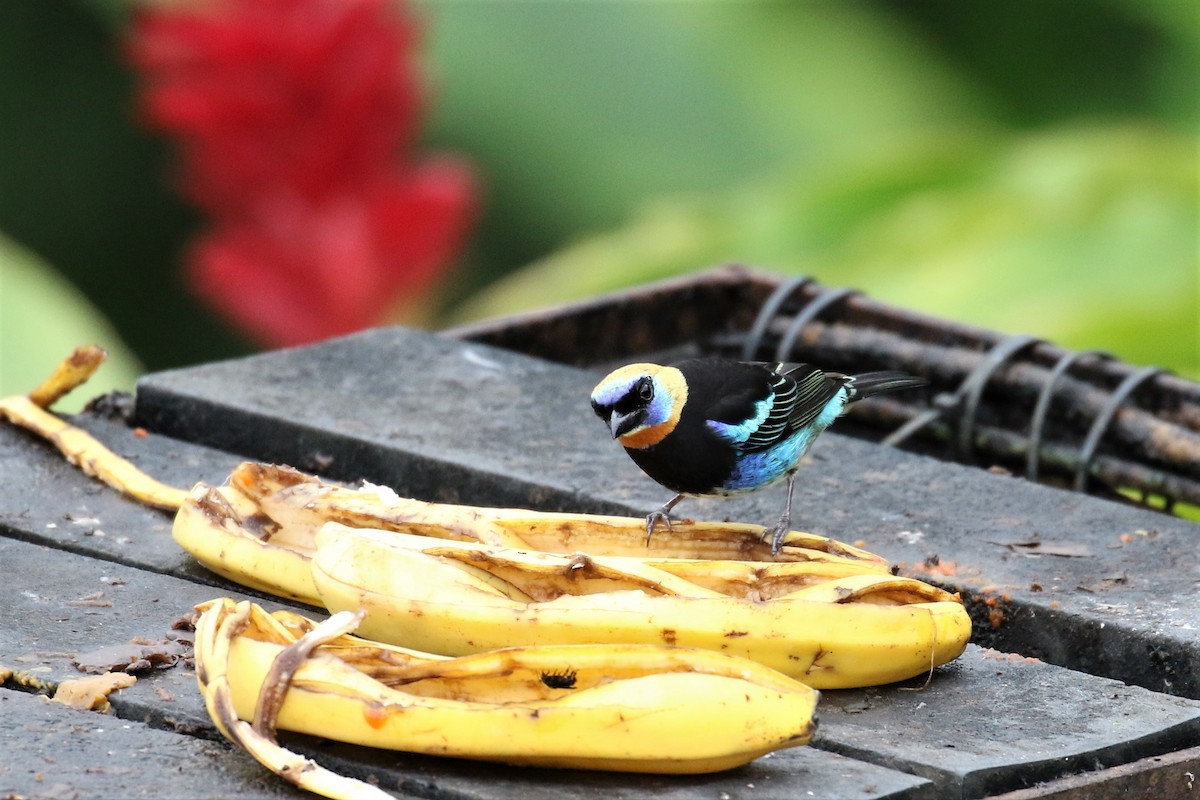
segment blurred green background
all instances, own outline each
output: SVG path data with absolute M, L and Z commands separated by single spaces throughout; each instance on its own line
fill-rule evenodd
M 876 0 L 860 2 L 481 2 L 421 0 L 411 6 L 424 25 L 422 62 L 431 88 L 421 151 L 453 150 L 473 164 L 482 190 L 480 217 L 464 253 L 445 279 L 437 325 L 544 305 L 731 261 L 859 288 L 881 300 L 1000 331 L 1034 333 L 1075 349 L 1102 348 L 1137 364 L 1158 364 L 1200 378 L 1200 187 L 1200 5 L 1190 0 L 1016 0 L 1002 4 L 943 0 Z M 0 13 L 0 394 L 28 390 L 75 344 L 92 339 L 114 350 L 115 362 L 89 393 L 130 384 L 137 373 L 247 353 L 254 347 L 193 299 L 180 277 L 182 249 L 201 221 L 169 188 L 170 145 L 138 129 L 133 120 L 134 77 L 119 56 L 127 9 L 119 0 L 4 0 Z

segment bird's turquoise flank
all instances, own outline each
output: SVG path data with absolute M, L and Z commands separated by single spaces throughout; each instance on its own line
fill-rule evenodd
M 775 482 L 792 469 L 819 435 L 844 411 L 848 395 L 844 387 L 829 401 L 811 425 L 798 431 L 768 450 L 745 455 L 739 460 L 721 488 L 723 494 L 730 494 L 750 492 Z M 723 428 L 738 427 L 707 421 L 707 425 L 715 430 L 719 426 Z

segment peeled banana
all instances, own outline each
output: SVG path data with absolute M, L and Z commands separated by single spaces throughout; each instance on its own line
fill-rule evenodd
M 644 645 L 565 645 L 509 648 L 458 658 L 447 658 L 343 635 L 318 647 L 297 667 L 270 726 L 373 747 L 530 765 L 664 773 L 705 773 L 732 768 L 777 749 L 806 744 L 813 734 L 817 691 L 751 661 L 698 649 Z M 256 605 L 220 599 L 201 605 L 195 644 L 198 682 L 222 733 L 238 742 L 247 734 L 218 708 L 224 698 L 242 720 L 254 720 L 274 661 L 315 625 L 290 611 L 269 614 Z M 265 762 L 277 756 L 268 748 L 259 756 Z
M 697 647 L 751 658 L 817 688 L 844 688 L 888 683 L 922 674 L 962 653 L 970 634 L 970 619 L 955 596 L 917 580 L 893 576 L 879 558 L 856 548 L 807 534 L 791 533 L 777 563 L 755 560 L 771 558 L 758 526 L 711 523 L 679 524 L 645 548 L 643 520 L 430 504 L 401 499 L 379 486 L 356 490 L 333 486 L 286 468 L 244 463 L 224 487 L 197 486 L 180 509 L 173 530 L 176 540 L 211 569 L 239 583 L 334 610 L 363 608 L 368 613 L 360 629 L 371 638 L 458 656 L 513 644 L 650 643 Z

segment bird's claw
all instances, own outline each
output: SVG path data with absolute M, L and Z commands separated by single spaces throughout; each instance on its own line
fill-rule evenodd
M 648 547 L 655 528 L 661 522 L 666 524 L 668 530 L 672 530 L 672 519 L 666 511 L 659 509 L 647 515 L 646 520 L 646 538 L 645 542 Z
M 761 539 L 765 541 L 769 538 L 771 542 L 771 550 L 772 556 L 778 556 L 784 541 L 791 528 L 791 523 L 790 516 L 784 515 L 773 527 L 765 527 Z

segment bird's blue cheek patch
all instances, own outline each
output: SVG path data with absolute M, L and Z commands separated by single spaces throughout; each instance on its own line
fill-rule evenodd
M 660 425 L 671 420 L 674 405 L 671 396 L 665 392 L 657 392 L 646 410 L 645 423 L 648 426 Z
M 675 411 L 674 398 L 665 393 L 658 393 L 643 411 L 640 424 L 620 437 L 618 441 L 627 448 L 640 449 L 656 445 L 673 432 L 680 417 Z

